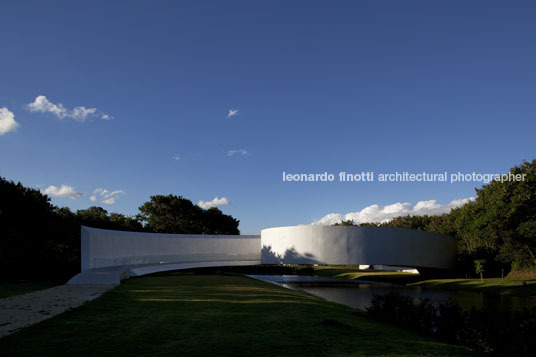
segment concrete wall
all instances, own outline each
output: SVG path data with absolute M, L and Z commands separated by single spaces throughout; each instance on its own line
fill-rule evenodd
M 294 226 L 263 229 L 260 236 L 252 235 L 199 235 L 126 232 L 82 227 L 82 245 L 81 250 L 82 272 L 92 269 L 109 267 L 155 265 L 208 262 L 212 264 L 231 262 L 235 264 L 258 264 L 261 260 L 263 264 L 355 264 L 447 269 L 452 268 L 455 260 L 455 243 L 453 239 L 439 234 L 413 230 L 387 227 Z
M 293 226 L 265 229 L 261 231 L 261 243 L 262 247 L 261 260 L 263 264 L 358 264 L 449 269 L 454 266 L 456 249 L 455 242 L 452 238 L 438 234 L 415 230 L 390 227 L 325 226 Z
M 81 226 L 81 251 L 82 271 L 97 268 L 132 265 L 201 262 L 250 261 L 259 263 L 260 258 L 260 235 L 205 235 L 171 234 L 129 232 L 99 229 Z

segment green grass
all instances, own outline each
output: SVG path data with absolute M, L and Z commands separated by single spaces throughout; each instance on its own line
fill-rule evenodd
M 172 274 L 131 279 L 97 299 L 80 307 L 1 339 L 0 348 L 2 356 L 34 356 L 39 355 L 62 356 L 230 356 L 338 356 L 361 355 L 471 355 L 468 349 L 439 342 L 417 334 L 371 320 L 356 310 L 274 285 L 240 276 L 216 275 Z
M 29 292 L 41 290 L 49 288 L 54 286 L 61 285 L 65 282 L 63 281 L 28 281 L 26 282 L 0 282 L 0 298 L 4 298 L 12 296 L 24 294 Z
M 467 289 L 476 290 L 489 293 L 515 295 L 518 296 L 536 296 L 536 279 L 531 279 L 506 277 L 507 278 L 492 278 L 484 279 L 483 283 L 480 279 L 449 279 L 427 280 L 410 284 L 410 286 L 419 286 L 427 288 L 434 288 L 454 290 L 460 290 Z

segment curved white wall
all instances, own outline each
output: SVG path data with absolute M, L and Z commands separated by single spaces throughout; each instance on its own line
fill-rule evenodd
M 132 232 L 98 229 L 82 226 L 81 231 L 81 252 L 82 272 L 90 269 L 108 267 L 147 264 L 179 263 L 200 262 L 251 261 L 257 265 L 260 260 L 260 235 L 206 235 L 172 234 Z
M 455 259 L 455 243 L 453 239 L 439 234 L 399 228 L 378 227 L 294 226 L 274 228 L 262 230 L 261 235 L 200 235 L 147 233 L 107 230 L 85 227 L 81 228 L 81 248 L 82 272 L 71 279 L 68 284 L 117 284 L 131 276 L 139 276 L 156 272 L 214 266 L 273 264 L 348 264 L 385 265 L 407 267 L 448 269 L 453 267 Z
M 262 247 L 261 260 L 263 264 L 357 264 L 449 269 L 454 266 L 456 250 L 455 241 L 450 237 L 439 234 L 415 230 L 389 227 L 323 226 L 293 226 L 265 229 L 261 231 L 261 243 Z

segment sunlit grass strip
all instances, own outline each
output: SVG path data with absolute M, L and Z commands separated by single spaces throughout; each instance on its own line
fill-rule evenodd
M 426 280 L 409 285 L 418 286 L 429 288 L 437 288 L 454 290 L 467 289 L 472 289 L 490 293 L 506 294 L 524 296 L 536 296 L 536 279 L 508 278 L 491 278 L 482 280 L 478 279 L 448 279 Z

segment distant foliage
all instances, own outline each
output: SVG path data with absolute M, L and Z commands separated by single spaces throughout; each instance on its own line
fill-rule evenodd
M 206 210 L 194 204 L 189 200 L 181 196 L 170 195 L 165 196 L 161 195 L 150 196 L 150 201 L 146 202 L 139 208 L 140 214 L 137 216 L 139 220 L 145 223 L 147 229 L 153 232 L 203 234 L 240 234 L 238 227 L 239 221 L 231 216 L 223 214 L 218 208 L 213 207 Z
M 435 220 L 437 219 L 436 216 L 426 216 L 428 215 L 420 216 L 412 216 L 409 215 L 405 216 L 397 217 L 388 222 L 381 224 L 381 226 L 391 227 L 395 227 L 411 229 L 420 230 L 428 230 L 429 225 Z
M 379 226 L 379 224 L 375 223 L 362 223 L 360 224 L 356 223 L 352 220 L 342 220 L 341 222 L 333 224 L 333 226 Z
M 370 316 L 409 329 L 428 334 L 451 343 L 462 344 L 478 350 L 500 356 L 533 356 L 536 351 L 536 309 L 513 312 L 500 312 L 474 308 L 465 312 L 459 305 L 452 301 L 444 304 L 434 305 L 427 299 L 417 299 L 416 303 L 411 297 L 396 292 L 392 292 L 384 295 L 374 295 L 370 306 L 367 310 Z
M 128 231 L 143 231 L 145 230 L 143 226 L 136 218 L 123 215 L 119 213 L 113 213 L 109 214 L 106 210 L 100 207 L 93 206 L 83 210 L 78 210 L 76 213 L 76 218 L 80 223 L 82 225 L 99 228 Z
M 333 226 L 354 226 L 356 225 L 353 220 L 342 220 L 341 222 L 333 224 Z

